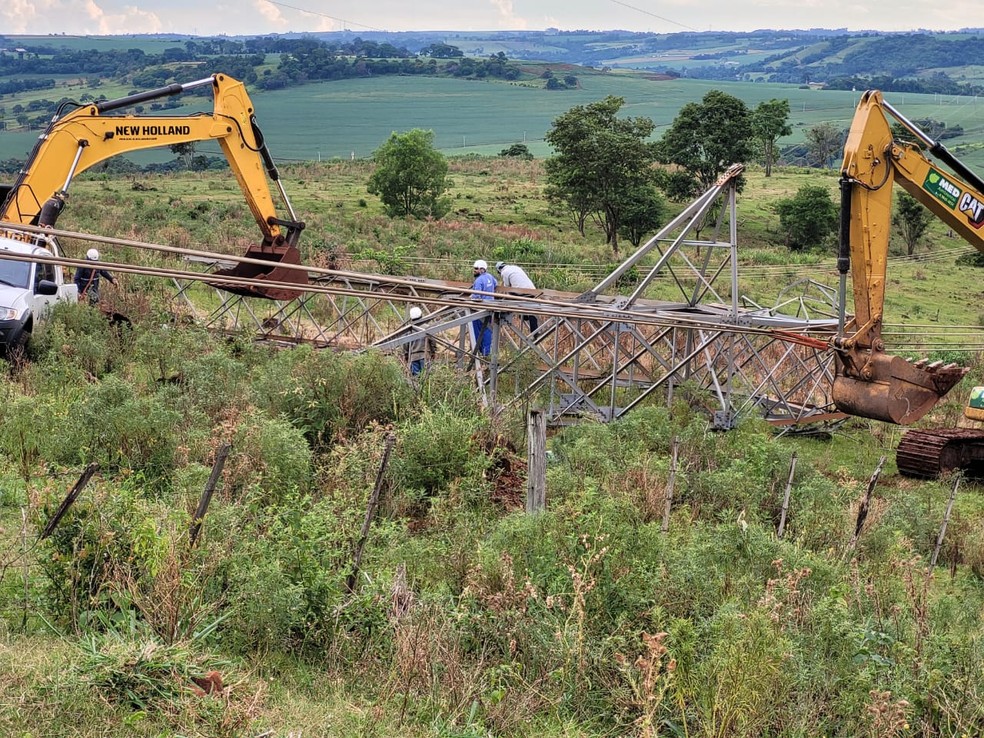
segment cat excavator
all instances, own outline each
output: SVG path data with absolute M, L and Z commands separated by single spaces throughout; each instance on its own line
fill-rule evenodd
M 71 182 L 76 175 L 113 156 L 135 151 L 205 141 L 218 141 L 262 233 L 262 241 L 249 247 L 244 256 L 268 262 L 270 266 L 239 262 L 235 267 L 217 270 L 217 274 L 248 279 L 252 282 L 224 284 L 221 289 L 242 295 L 287 301 L 301 295 L 301 290 L 282 285 L 263 285 L 263 281 L 303 285 L 309 281 L 305 270 L 282 267 L 301 263 L 297 242 L 304 225 L 295 215 L 254 115 L 254 107 L 242 83 L 224 74 L 215 75 L 185 84 L 176 84 L 107 101 L 84 104 L 64 103 L 37 142 L 13 185 L 0 190 L 0 220 L 11 223 L 53 227 L 65 204 Z M 213 112 L 179 116 L 163 116 L 116 112 L 206 86 L 213 88 Z M 266 177 L 275 183 L 288 216 L 279 218 Z
M 886 353 L 882 333 L 893 185 L 899 185 L 969 243 L 984 253 L 984 181 L 886 101 L 879 91 L 868 91 L 861 97 L 845 145 L 840 184 L 841 198 L 840 240 L 837 264 L 840 277 L 840 308 L 838 336 L 832 340 L 836 367 L 832 396 L 837 409 L 854 416 L 907 425 L 923 418 L 968 372 L 955 364 L 922 360 L 914 362 Z M 955 469 L 976 476 L 984 476 L 984 431 L 970 428 L 909 429 L 900 441 L 896 455 L 900 474 L 931 479 Z M 984 420 L 984 399 L 976 389 L 964 415 L 972 420 Z M 846 280 L 851 273 L 855 316 L 846 320 Z

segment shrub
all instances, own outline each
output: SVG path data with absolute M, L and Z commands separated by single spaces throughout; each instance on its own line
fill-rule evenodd
M 59 434 L 52 455 L 63 464 L 74 464 L 97 461 L 105 472 L 124 469 L 140 473 L 152 487 L 164 483 L 173 469 L 177 438 L 178 413 L 167 407 L 156 397 L 139 397 L 131 384 L 116 375 L 109 375 L 101 383 L 90 386 L 70 411 L 66 428 Z
M 272 416 L 281 415 L 301 431 L 316 448 L 325 448 L 333 442 L 365 427 L 371 422 L 388 423 L 397 420 L 407 410 L 412 398 L 412 391 L 399 364 L 373 352 L 356 356 L 338 354 L 328 351 L 316 352 L 309 347 L 301 347 L 289 352 L 281 352 L 256 372 L 252 383 L 254 400 L 259 408 L 266 409 Z
M 477 461 L 481 470 L 475 435 L 485 422 L 481 416 L 464 416 L 439 408 L 435 410 L 425 409 L 419 418 L 402 424 L 399 430 L 399 451 L 393 463 L 392 478 L 400 495 L 412 500 L 431 497 L 445 490 L 452 481 L 466 475 Z
M 28 349 L 29 356 L 33 362 L 43 364 L 45 368 L 41 374 L 54 370 L 57 375 L 69 367 L 76 372 L 99 378 L 112 371 L 123 363 L 130 339 L 129 329 L 122 327 L 116 328 L 96 309 L 87 305 L 71 305 L 67 303 L 57 303 L 52 309 L 48 319 L 37 326 Z M 41 386 L 49 383 L 46 379 Z
M 335 498 L 315 499 L 295 494 L 285 497 L 282 504 L 272 506 L 256 520 L 256 534 L 243 536 L 231 557 L 226 576 L 228 601 L 233 615 L 223 628 L 229 644 L 241 650 L 269 649 L 286 650 L 297 649 L 324 656 L 325 649 L 336 648 L 344 650 L 351 644 L 366 644 L 369 635 L 382 627 L 385 620 L 382 600 L 372 589 L 352 598 L 344 586 L 352 559 L 353 539 L 364 513 L 364 506 L 349 505 Z
M 236 418 L 234 428 L 228 438 L 232 445 L 232 450 L 226 466 L 225 479 L 225 493 L 229 495 L 241 494 L 255 484 L 261 492 L 263 501 L 268 503 L 287 499 L 293 494 L 307 492 L 311 480 L 312 468 L 312 451 L 302 432 L 282 418 L 269 418 L 262 412 L 248 409 Z
M 142 577 L 152 578 L 159 569 L 167 550 L 167 534 L 159 530 L 157 522 L 162 512 L 137 492 L 136 485 L 118 486 L 98 486 L 91 484 L 86 494 L 72 505 L 43 545 L 48 554 L 39 558 L 45 578 L 41 588 L 44 600 L 58 620 L 76 627 L 90 625 L 98 612 L 114 614 L 131 603 L 130 588 L 138 585 Z M 47 523 L 61 500 L 61 494 L 49 497 L 41 511 L 38 527 Z
M 797 250 L 823 245 L 835 230 L 838 222 L 838 210 L 831 197 L 829 190 L 825 187 L 817 185 L 805 185 L 799 189 L 794 197 L 779 201 L 775 206 L 780 218 L 780 224 L 786 240 L 786 244 L 790 249 Z

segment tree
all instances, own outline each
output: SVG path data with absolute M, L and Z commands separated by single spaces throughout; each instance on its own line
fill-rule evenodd
M 668 180 L 667 191 L 672 198 L 682 200 L 708 189 L 731 164 L 747 162 L 752 156 L 753 131 L 751 114 L 742 100 L 718 90 L 712 90 L 705 95 L 700 103 L 689 103 L 683 106 L 671 125 L 657 145 L 657 154 L 660 161 L 680 167 Z M 744 181 L 739 178 L 739 189 Z
M 527 145 L 523 143 L 516 143 L 500 151 L 499 156 L 502 157 L 512 157 L 527 160 L 531 160 L 534 158 Z
M 772 99 L 757 106 L 752 113 L 752 126 L 755 137 L 762 144 L 765 164 L 765 177 L 771 176 L 772 165 L 778 158 L 775 145 L 778 138 L 789 135 L 793 132 L 789 123 L 790 107 L 788 99 Z
M 806 144 L 816 165 L 821 168 L 828 168 L 831 164 L 831 158 L 843 147 L 843 138 L 841 130 L 831 123 L 825 122 L 809 128 L 806 133 Z
M 414 129 L 402 134 L 394 132 L 390 137 L 373 155 L 376 167 L 368 182 L 368 192 L 381 198 L 389 217 L 440 218 L 450 210 L 450 200 L 441 197 L 449 185 L 447 178 L 448 165 L 444 156 L 433 147 L 433 131 Z
M 195 154 L 196 148 L 196 142 L 182 142 L 184 143 L 173 144 L 169 146 L 170 151 L 180 158 L 182 165 L 186 168 L 190 168 L 191 162 Z
M 906 245 L 908 256 L 913 255 L 920 239 L 925 234 L 930 222 L 930 214 L 922 204 L 905 191 L 899 193 L 892 219 L 893 224 L 898 228 Z
M 625 193 L 622 216 L 619 226 L 619 235 L 631 242 L 634 247 L 638 247 L 642 241 L 648 234 L 657 230 L 664 222 L 666 208 L 665 203 L 659 192 L 654 185 L 647 183 Z
M 775 206 L 779 215 L 781 228 L 784 233 L 787 247 L 793 250 L 800 250 L 821 244 L 836 230 L 839 220 L 838 209 L 826 187 L 815 185 L 805 185 L 799 189 L 794 197 L 779 201 Z
M 644 117 L 619 119 L 617 115 L 625 100 L 620 97 L 611 96 L 586 106 L 575 106 L 557 118 L 545 138 L 557 154 L 546 161 L 547 195 L 553 201 L 563 203 L 570 209 L 583 234 L 584 219 L 590 214 L 603 228 L 607 242 L 617 256 L 619 228 L 627 195 L 653 180 L 654 150 L 648 140 L 654 128 L 652 120 Z
M 463 50 L 455 46 L 443 43 L 435 43 L 423 48 L 420 52 L 420 56 L 429 56 L 436 59 L 439 58 L 445 59 L 460 58 L 464 56 Z

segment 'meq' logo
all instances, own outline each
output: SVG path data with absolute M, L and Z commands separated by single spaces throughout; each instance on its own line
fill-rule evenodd
M 969 192 L 963 194 L 960 199 L 958 207 L 959 211 L 966 214 L 971 225 L 975 228 L 980 228 L 984 222 L 984 204 Z
M 923 184 L 923 189 L 951 209 L 957 207 L 958 201 L 962 194 L 962 190 L 956 185 L 948 180 L 942 173 L 935 169 L 930 168 Z

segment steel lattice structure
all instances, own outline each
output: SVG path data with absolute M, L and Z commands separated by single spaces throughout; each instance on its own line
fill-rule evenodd
M 210 329 L 249 333 L 264 340 L 342 350 L 400 352 L 424 332 L 440 345 L 440 360 L 472 374 L 486 404 L 494 408 L 521 401 L 546 408 L 550 423 L 563 424 L 587 417 L 602 421 L 614 420 L 649 401 L 670 401 L 681 390 L 710 409 L 715 428 L 729 429 L 742 417 L 757 415 L 781 425 L 838 419 L 829 394 L 833 379 L 833 360 L 826 343 L 837 329 L 835 295 L 812 282 L 799 292 L 781 296 L 777 308 L 766 308 L 742 298 L 739 289 L 736 186 L 741 167 L 734 167 L 587 293 L 575 294 L 544 290 L 520 290 L 496 295 L 496 300 L 474 300 L 468 285 L 434 280 L 403 278 L 307 267 L 311 282 L 301 297 L 283 303 L 224 292 L 223 285 L 242 283 L 212 274 L 244 258 L 47 229 L 46 234 L 154 250 L 184 259 L 180 268 L 103 264 L 108 269 L 170 278 L 175 283 L 174 309 L 191 315 Z M 492 329 L 492 351 L 486 356 L 476 350 L 472 321 L 486 321 Z M 421 306 L 425 317 L 411 324 L 405 318 L 409 304 Z M 537 315 L 540 329 L 530 336 L 523 315 Z M 628 280 L 633 280 L 629 295 L 608 294 Z

